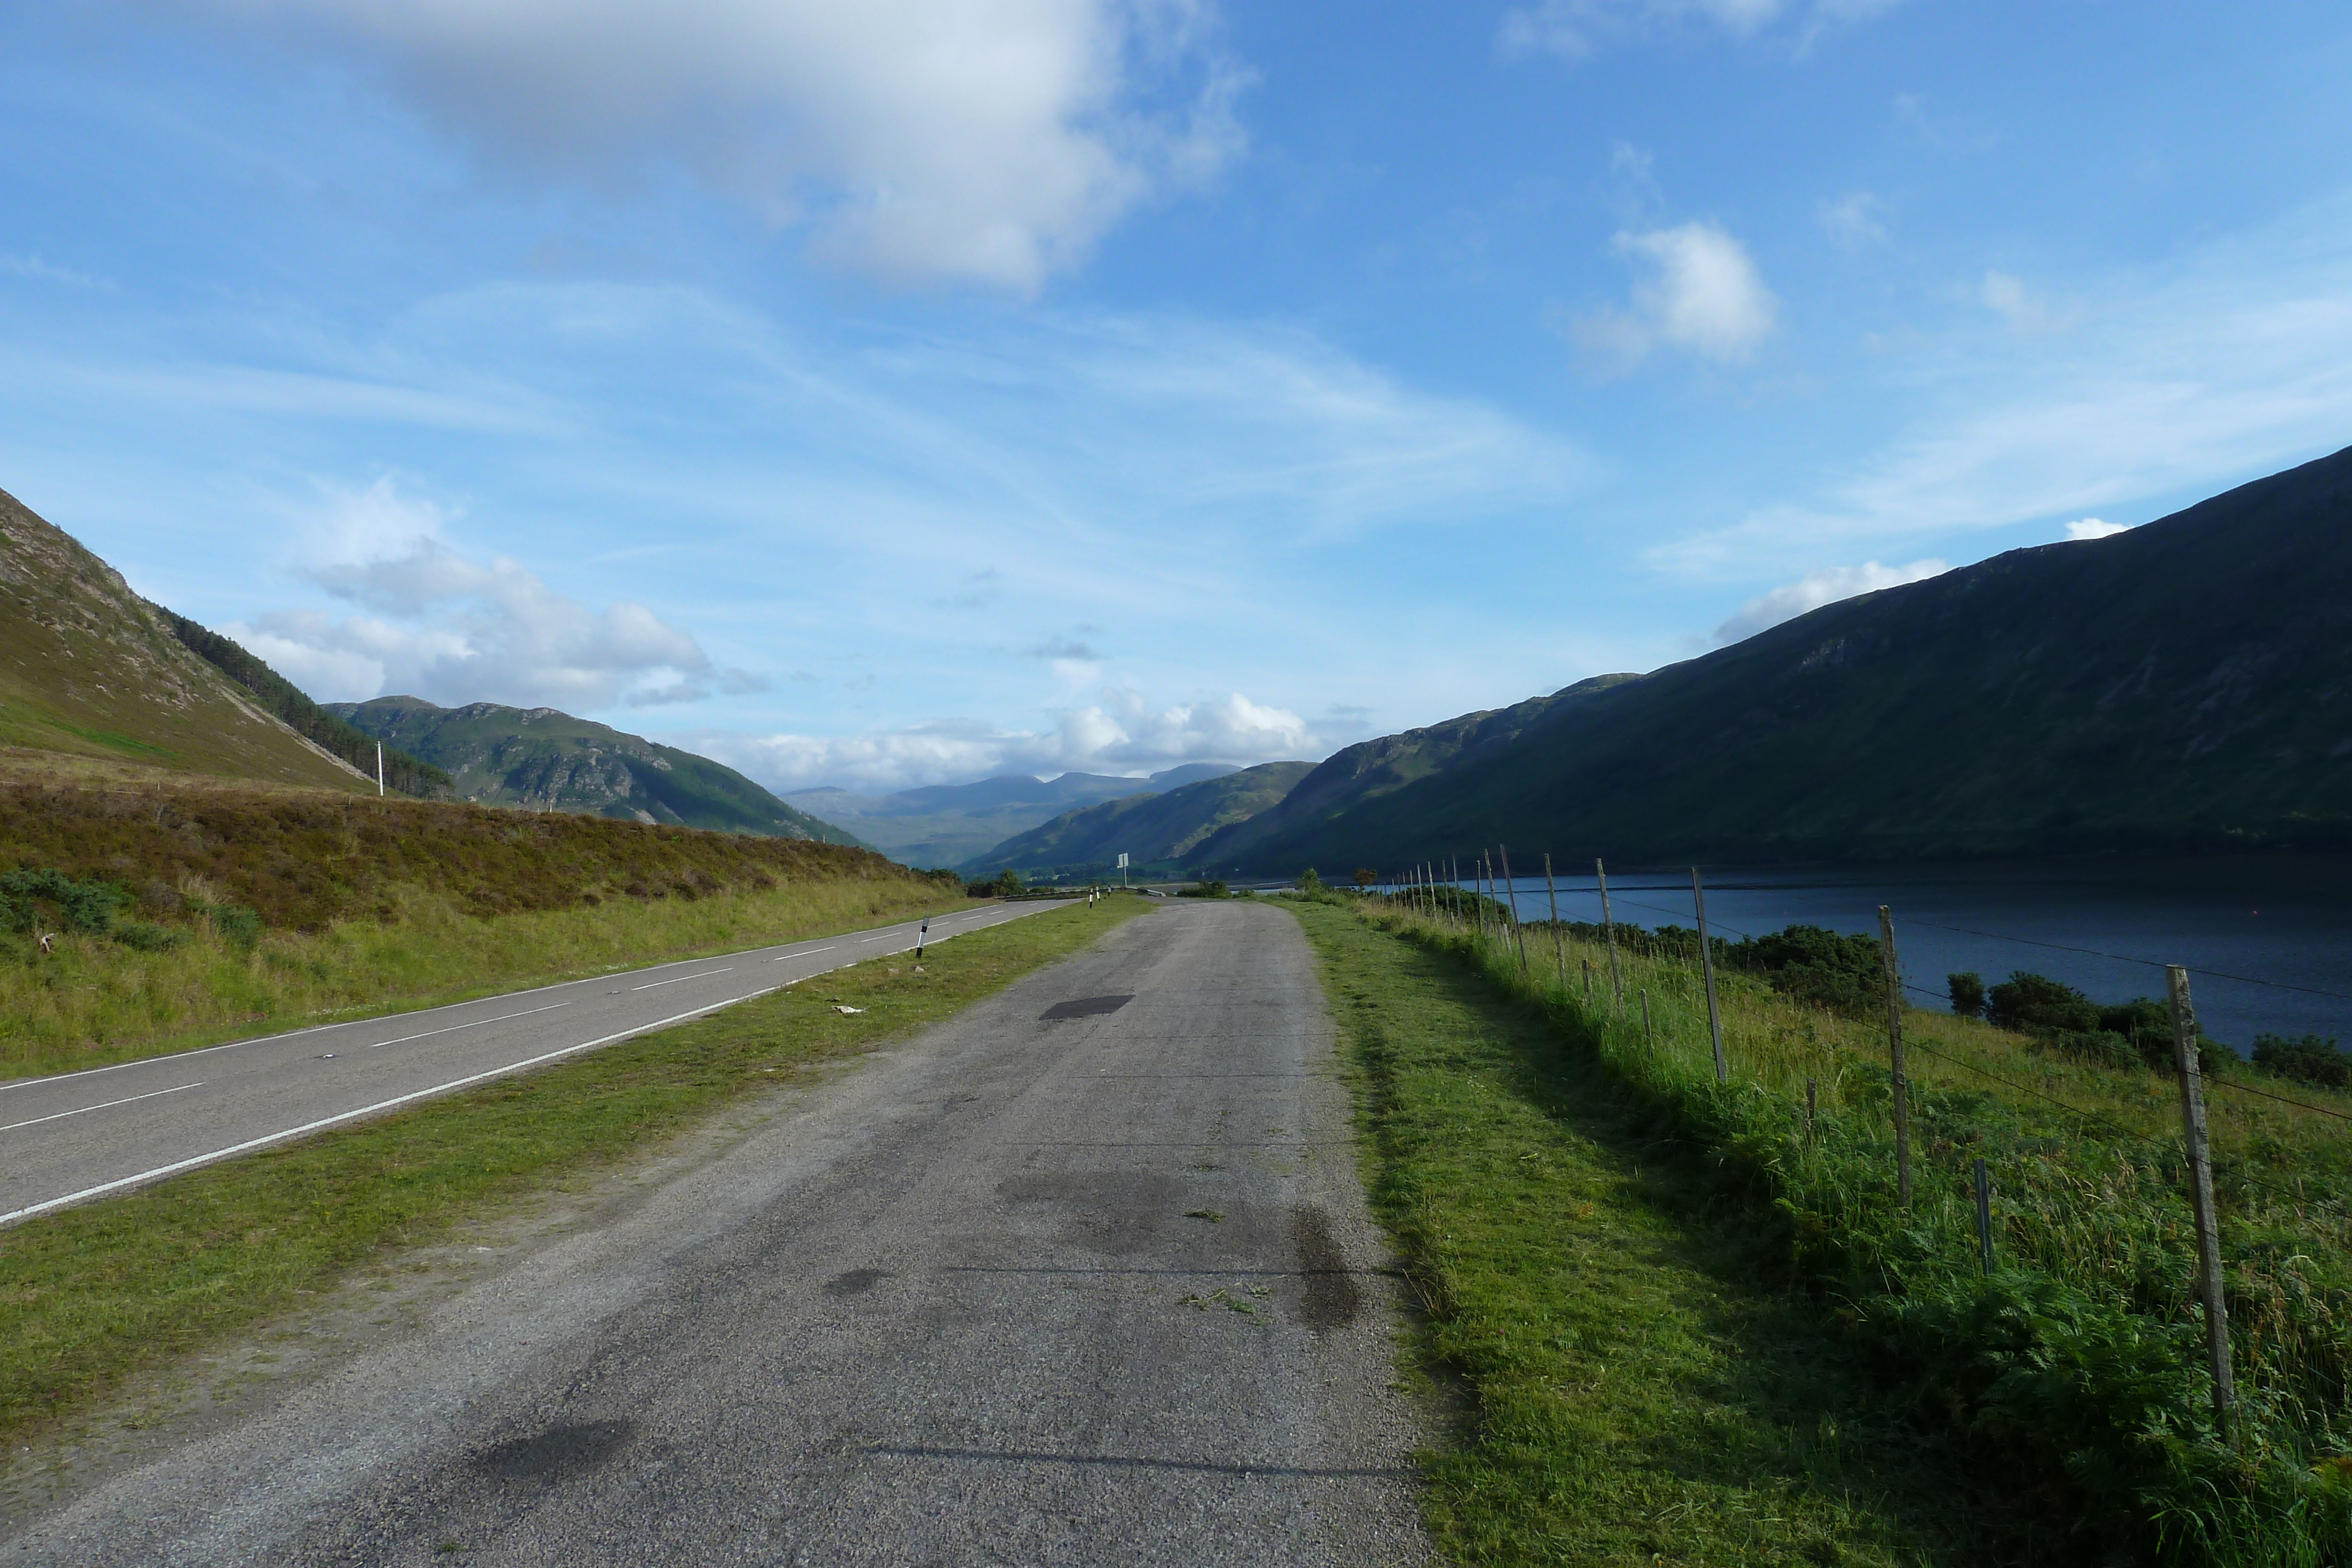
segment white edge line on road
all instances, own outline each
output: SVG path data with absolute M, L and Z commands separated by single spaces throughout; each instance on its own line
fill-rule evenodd
M 632 992 L 701 978 L 732 971 L 730 966 L 692 976 L 680 977 L 631 988 Z
M 668 1018 L 395 1097 L 118 1179 L 0 1215 L 0 1227 L 55 1209 L 415 1102 L 683 1021 L 765 994 L 776 988 L 769 988 Z
M 371 1043 L 367 1049 L 374 1049 L 498 1022 L 528 1016 L 569 1006 L 570 1002 L 558 1002 L 539 1008 L 446 1027 L 416 1034 Z
M 167 1089 L 155 1091 L 75 1110 L 49 1114 L 0 1126 L 0 1133 L 128 1103 L 165 1094 L 174 1093 L 202 1085 L 200 1081 Z
M 64 1073 L 39 1075 L 0 1084 L 0 1093 L 89 1076 L 167 1062 L 255 1044 L 278 1042 L 310 1033 L 352 1027 L 407 1015 L 393 1012 L 247 1039 Z M 616 977 L 610 973 L 545 984 L 486 997 L 414 1009 L 415 1015 L 451 1009 L 489 1000 L 502 1000 L 573 986 L 584 986 Z M 627 973 L 646 973 L 680 965 L 708 961 L 708 956 L 656 963 Z M 941 919 L 996 913 L 989 910 L 952 912 Z M 826 946 L 782 956 L 775 961 L 832 949 Z M 747 953 L 764 951 L 762 946 L 741 950 Z

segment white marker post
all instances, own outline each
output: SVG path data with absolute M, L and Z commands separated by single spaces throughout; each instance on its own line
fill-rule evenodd
M 380 798 L 385 793 L 384 778 L 384 765 L 382 743 L 379 741 L 376 746 L 376 759 L 377 763 L 376 773 Z
M 1124 890 L 1128 885 L 1127 873 L 1129 863 L 1129 855 L 1126 852 L 1121 852 L 1118 855 L 1117 867 L 1121 873 L 1121 885 Z

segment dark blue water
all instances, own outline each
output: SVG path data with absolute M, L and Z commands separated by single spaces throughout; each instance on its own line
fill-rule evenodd
M 2244 1051 L 2257 1033 L 2317 1034 L 2352 1043 L 2352 855 L 1925 864 L 1802 870 L 1711 868 L 1705 872 L 1710 930 L 1729 938 L 1801 923 L 1876 936 L 1878 905 L 1892 908 L 1903 971 L 1916 1004 L 1935 1005 L 1952 970 L 1977 970 L 1991 985 L 2021 968 L 2065 981 L 2102 1002 L 2165 995 L 2164 964 L 2187 966 L 2200 1021 L 2212 1036 Z M 1616 918 L 1624 924 L 1695 925 L 1688 873 L 1628 871 L 1610 876 Z M 1559 879 L 1561 917 L 1598 921 L 1601 908 L 1593 876 Z M 1545 917 L 1544 880 L 1521 876 L 1515 883 L 1523 919 Z

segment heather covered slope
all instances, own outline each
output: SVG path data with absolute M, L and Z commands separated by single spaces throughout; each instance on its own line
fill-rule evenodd
M 1316 769 L 1280 808 L 1203 846 L 1202 854 L 1260 872 L 1361 864 L 1390 866 L 1496 841 L 1628 860 L 1787 860 L 2311 845 L 2352 842 L 2352 451 L 2348 449 L 2112 538 L 2017 550 L 1930 580 L 1838 602 L 1706 656 L 1637 677 L 1610 677 L 1514 708 L 1348 748 Z
M 361 704 L 328 704 L 326 713 L 447 772 L 455 795 L 476 802 L 854 845 L 854 836 L 786 803 L 737 771 L 708 758 L 544 707 L 523 709 L 480 702 L 450 710 L 411 696 L 387 696 Z
M 0 745 L 37 752 L 136 761 L 193 773 L 355 791 L 364 787 L 356 772 L 303 739 L 177 639 L 163 614 L 131 591 L 120 574 L 67 534 L 0 491 Z
M 1153 794 L 1129 796 L 1068 812 L 975 857 L 961 869 L 976 877 L 1010 867 L 1026 875 L 1101 873 L 1114 868 L 1118 853 L 1129 854 L 1133 869 L 1168 873 L 1195 866 L 1201 845 L 1220 831 L 1244 822 L 1282 800 L 1311 768 L 1310 763 L 1289 761 L 1261 765 Z

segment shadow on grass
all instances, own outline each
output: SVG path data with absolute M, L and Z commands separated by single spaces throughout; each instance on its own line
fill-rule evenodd
M 1443 1544 L 1462 1561 L 1940 1563 L 2011 1560 L 1997 1512 L 1969 1493 L 1958 1458 L 1878 1404 L 1829 1317 L 1834 1307 L 1788 1285 L 1786 1222 L 1766 1199 L 1740 1188 L 1538 1013 L 1502 997 L 1464 961 L 1381 934 L 1341 914 L 1303 914 L 1321 956 L 1333 1009 L 1352 1048 L 1374 1150 L 1373 1207 L 1398 1239 L 1430 1315 L 1423 1353 L 1459 1372 L 1475 1392 L 1475 1416 L 1451 1452 L 1431 1457 L 1430 1524 Z

